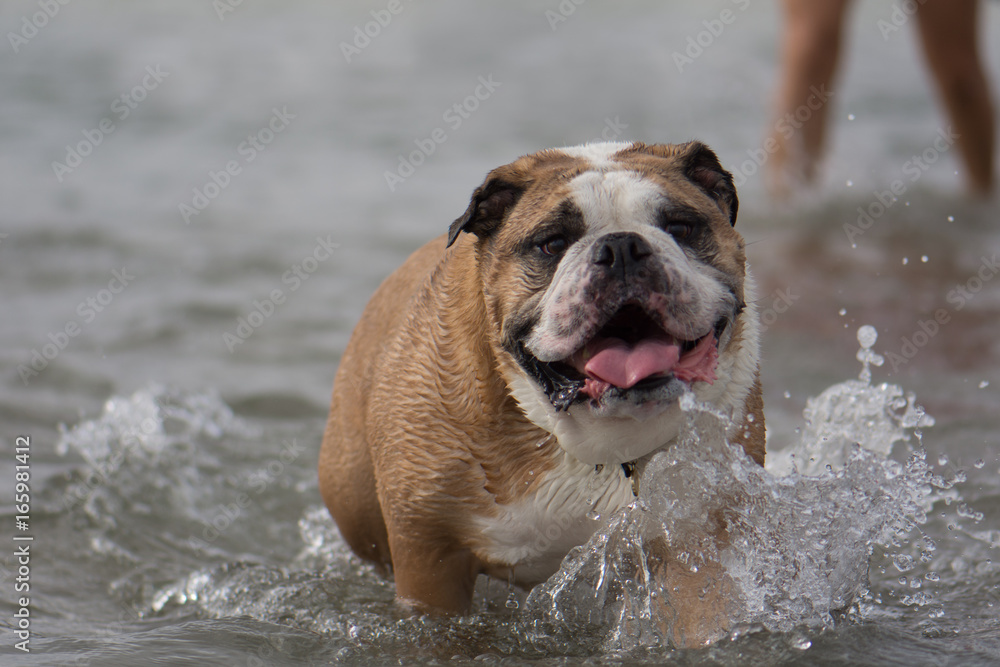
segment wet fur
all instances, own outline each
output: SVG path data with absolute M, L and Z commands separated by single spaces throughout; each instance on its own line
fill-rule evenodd
M 555 269 L 512 260 L 516 250 L 555 223 L 575 177 L 600 165 L 609 152 L 586 148 L 536 153 L 493 171 L 449 233 L 420 248 L 375 293 L 348 344 L 338 370 L 319 462 L 320 491 L 345 540 L 358 555 L 394 573 L 398 599 L 427 611 L 464 612 L 469 609 L 476 575 L 484 573 L 532 586 L 552 574 L 567 549 L 586 540 L 597 524 L 586 517 L 589 499 L 605 511 L 631 501 L 631 484 L 616 467 L 596 468 L 568 453 L 544 401 L 508 348 L 536 314 Z M 711 152 L 700 145 L 656 146 L 624 143 L 603 168 L 626 168 L 666 190 L 676 204 L 711 213 L 712 239 L 696 252 L 726 276 L 738 277 L 737 297 L 753 304 L 743 285 L 745 259 L 741 237 L 731 230 L 736 213 L 735 193 Z M 752 306 L 735 319 L 724 351 L 720 346 L 720 381 L 706 395 L 732 409 L 735 421 L 731 434 L 758 463 L 764 459 L 764 427 L 757 360 L 757 330 Z M 608 422 L 602 433 L 633 433 Z M 541 541 L 550 525 L 559 538 Z M 665 433 L 656 446 L 668 446 L 671 435 Z

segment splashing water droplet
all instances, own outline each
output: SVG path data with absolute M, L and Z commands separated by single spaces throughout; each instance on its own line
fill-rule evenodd
M 846 182 L 846 186 L 848 187 L 852 187 L 853 185 L 853 181 L 851 180 L 847 180 Z
M 865 325 L 860 327 L 857 334 L 858 341 L 864 349 L 869 349 L 874 345 L 877 340 L 878 334 L 876 329 L 870 325 Z
M 786 390 L 784 393 L 784 397 L 785 399 L 789 399 L 791 398 L 791 394 L 790 392 Z
M 795 633 L 790 639 L 789 643 L 792 648 L 803 651 L 807 650 L 812 646 L 812 642 L 808 637 L 800 633 Z
M 901 572 L 907 572 L 911 570 L 916 566 L 913 558 L 906 554 L 897 554 L 893 559 L 893 563 L 897 570 Z M 901 577 L 899 582 L 904 583 L 906 577 Z
M 948 219 L 949 222 L 954 222 L 955 219 L 954 216 L 949 215 L 947 219 Z
M 908 257 L 904 257 L 903 259 L 902 257 L 902 263 L 903 265 L 907 265 L 909 260 L 908 261 Z
M 974 464 L 974 468 L 978 469 L 982 469 L 985 465 L 985 460 L 983 459 L 978 459 Z
M 948 464 L 949 462 L 949 457 L 945 454 L 940 454 L 937 460 L 939 466 L 944 466 Z
M 961 503 L 956 510 L 959 517 L 972 519 L 976 523 L 980 523 L 984 517 L 984 514 L 975 510 L 966 503 Z
M 848 120 L 851 121 L 855 120 L 856 117 L 855 116 L 853 113 L 849 113 L 851 114 L 848 114 Z
M 982 389 L 988 387 L 990 383 L 989 382 L 990 381 L 985 381 L 981 381 L 978 385 L 978 388 Z
M 861 347 L 856 356 L 857 359 L 862 362 L 863 366 L 859 378 L 863 382 L 867 384 L 871 382 L 871 374 L 870 365 L 881 366 L 884 362 L 884 358 L 876 353 L 871 349 L 877 340 L 878 334 L 876 329 L 870 325 L 865 325 L 860 327 L 857 334 L 857 338 Z
M 929 259 L 927 255 L 922 255 L 921 257 L 921 261 L 922 263 L 926 263 L 930 260 Z
M 842 308 L 838 311 L 840 316 L 845 316 L 847 312 L 846 308 Z

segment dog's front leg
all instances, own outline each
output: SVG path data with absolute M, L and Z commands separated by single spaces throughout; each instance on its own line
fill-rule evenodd
M 651 601 L 653 619 L 662 637 L 678 648 L 695 648 L 708 645 L 727 636 L 741 603 L 738 587 L 714 555 L 680 558 L 676 548 L 668 545 L 667 540 L 661 537 L 647 544 L 645 555 L 649 590 L 657 592 Z M 707 539 L 714 544 L 709 550 L 718 554 L 729 540 L 724 528 Z
M 695 570 L 673 559 L 657 559 L 658 563 L 650 568 L 658 590 L 654 608 L 661 633 L 677 648 L 694 648 L 708 645 L 726 636 L 731 626 L 732 605 L 737 595 L 733 582 L 718 563 L 705 562 Z
M 478 561 L 468 549 L 430 548 L 425 544 L 399 537 L 393 538 L 390 534 L 390 542 L 395 578 L 397 602 L 423 613 L 440 614 L 464 614 L 470 611 L 476 578 L 480 568 Z

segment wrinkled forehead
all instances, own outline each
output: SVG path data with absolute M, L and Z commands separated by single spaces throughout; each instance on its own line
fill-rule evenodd
M 659 212 L 673 208 L 689 208 L 700 200 L 709 201 L 682 173 L 678 165 L 673 160 L 630 152 L 634 144 L 622 142 L 606 142 L 546 151 L 536 168 L 548 172 L 549 178 L 532 179 L 541 190 L 547 191 L 549 203 L 567 199 L 579 209 L 589 226 L 621 230 L 633 225 L 648 224 Z M 552 187 L 552 176 L 558 181 L 558 187 Z

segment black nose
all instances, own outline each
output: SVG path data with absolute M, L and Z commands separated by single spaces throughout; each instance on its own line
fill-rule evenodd
M 623 279 L 635 274 L 643 264 L 645 259 L 652 255 L 652 249 L 644 238 L 638 234 L 629 232 L 607 234 L 596 242 L 592 255 L 592 263 L 605 267 L 613 275 L 620 275 Z

